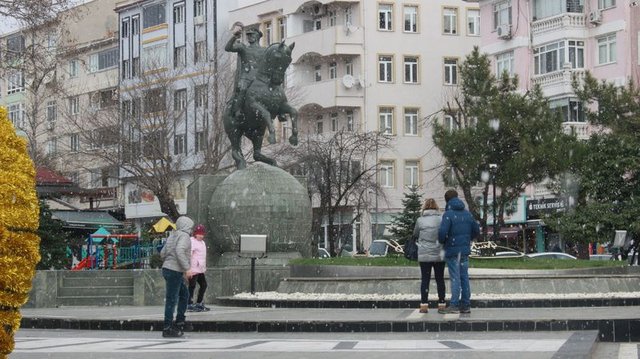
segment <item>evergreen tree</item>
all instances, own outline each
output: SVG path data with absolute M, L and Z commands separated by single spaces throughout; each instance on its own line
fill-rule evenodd
M 67 254 L 67 247 L 69 243 L 69 233 L 64 230 L 61 222 L 52 218 L 51 211 L 48 206 L 44 201 L 40 201 L 40 225 L 38 230 L 38 234 L 41 238 L 40 249 L 41 259 L 36 268 L 40 270 L 57 269 L 69 268 L 71 261 Z
M 404 192 L 404 199 L 402 200 L 403 208 L 404 206 L 402 213 L 392 218 L 390 231 L 393 235 L 394 239 L 400 243 L 404 243 L 413 233 L 416 222 L 421 214 L 422 196 L 418 191 L 420 189 L 416 186 L 411 186 L 408 192 Z

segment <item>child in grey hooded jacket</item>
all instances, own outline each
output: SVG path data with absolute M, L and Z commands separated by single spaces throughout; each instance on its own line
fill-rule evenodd
M 185 314 L 189 297 L 189 291 L 186 282 L 189 275 L 191 256 L 191 233 L 194 223 L 191 219 L 185 216 L 180 216 L 176 222 L 176 229 L 171 233 L 161 251 L 161 256 L 164 261 L 163 263 L 162 272 L 166 285 L 165 309 L 164 318 L 163 337 L 181 337 L 184 331 L 191 327 L 185 323 Z M 173 314 L 177 304 L 177 310 L 174 326 L 173 319 Z

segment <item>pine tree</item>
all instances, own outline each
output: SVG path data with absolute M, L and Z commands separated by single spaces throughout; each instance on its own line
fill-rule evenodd
M 404 199 L 401 201 L 404 207 L 402 213 L 392 219 L 390 231 L 398 243 L 403 243 L 412 235 L 417 220 L 421 214 L 422 196 L 418 191 L 419 187 L 415 186 L 409 187 L 409 192 L 404 192 Z
M 40 225 L 38 230 L 38 234 L 41 238 L 40 249 L 41 259 L 36 268 L 45 270 L 54 269 L 62 269 L 69 268 L 70 260 L 67 256 L 67 248 L 69 241 L 69 233 L 64 230 L 61 222 L 52 218 L 51 212 L 48 206 L 44 201 L 40 201 Z

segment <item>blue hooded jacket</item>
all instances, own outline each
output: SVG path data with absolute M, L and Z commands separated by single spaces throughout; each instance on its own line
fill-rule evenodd
M 449 200 L 446 207 L 438 233 L 438 241 L 443 244 L 445 252 L 445 257 L 454 257 L 459 254 L 466 255 L 470 255 L 471 242 L 479 235 L 480 231 L 479 226 L 469 211 L 465 209 L 465 204 L 458 198 L 456 197 Z

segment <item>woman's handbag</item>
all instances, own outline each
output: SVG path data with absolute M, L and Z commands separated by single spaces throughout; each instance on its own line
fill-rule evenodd
M 404 255 L 406 259 L 414 261 L 417 261 L 418 257 L 417 237 L 413 236 L 412 236 L 406 240 L 404 247 Z

